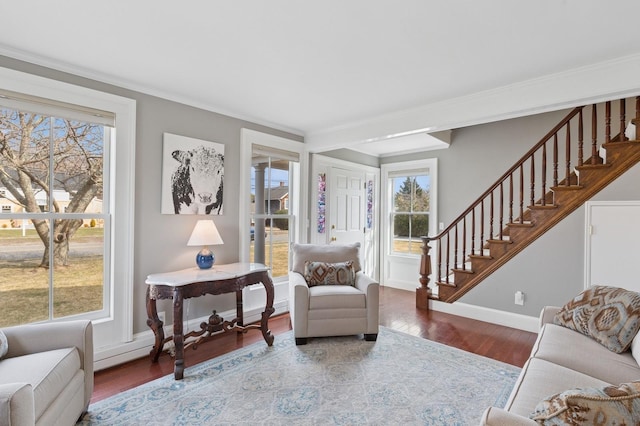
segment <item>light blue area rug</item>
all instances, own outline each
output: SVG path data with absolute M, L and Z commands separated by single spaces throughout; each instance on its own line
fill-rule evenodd
M 292 332 L 276 336 L 273 347 L 269 347 L 262 341 L 187 369 L 183 381 L 175 381 L 172 374 L 91 405 L 81 425 L 380 425 L 477 425 L 486 407 L 504 405 L 519 373 L 519 368 L 437 343 L 382 327 L 377 342 L 367 342 L 354 336 L 310 339 L 307 345 L 295 346 Z

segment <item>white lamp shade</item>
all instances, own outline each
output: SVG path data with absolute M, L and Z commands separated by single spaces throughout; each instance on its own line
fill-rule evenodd
M 213 221 L 211 220 L 198 220 L 195 226 L 187 244 L 189 246 L 198 246 L 219 245 L 224 243 Z

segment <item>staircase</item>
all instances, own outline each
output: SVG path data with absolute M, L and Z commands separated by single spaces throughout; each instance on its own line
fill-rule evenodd
M 628 104 L 635 103 L 635 114 L 631 122 L 640 124 L 640 97 L 579 107 L 574 109 L 442 232 L 433 238 L 423 237 L 423 257 L 420 270 L 422 288 L 417 289 L 417 307 L 425 307 L 426 297 L 446 302 L 456 301 L 551 228 L 640 161 L 640 140 L 628 141 L 624 134 L 627 123 L 626 110 Z M 611 137 L 612 115 L 616 117 L 615 127 L 619 127 L 618 135 Z M 432 275 L 430 258 L 436 255 L 435 270 Z M 429 282 L 434 279 L 438 294 L 433 294 Z M 585 142 L 585 128 L 589 134 L 589 140 Z

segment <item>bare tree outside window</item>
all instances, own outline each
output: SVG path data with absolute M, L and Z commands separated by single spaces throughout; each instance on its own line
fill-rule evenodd
M 33 213 L 50 212 L 59 213 L 84 213 L 93 200 L 101 198 L 103 189 L 104 129 L 102 125 L 63 119 L 9 109 L 0 109 L 0 186 L 4 188 L 17 208 L 16 212 Z M 50 252 L 52 249 L 54 266 L 69 266 L 69 244 L 74 235 L 83 224 L 83 219 L 58 219 L 48 220 L 35 217 L 30 219 L 44 247 L 40 267 L 50 267 Z M 54 229 L 49 229 L 52 221 Z
M 101 124 L 49 116 L 0 106 L 0 206 L 0 299 L 0 327 L 104 311 L 108 295 L 105 291 L 105 252 L 105 228 L 110 222 L 109 215 L 104 212 L 103 203 L 105 159 L 105 143 L 109 134 L 109 128 Z

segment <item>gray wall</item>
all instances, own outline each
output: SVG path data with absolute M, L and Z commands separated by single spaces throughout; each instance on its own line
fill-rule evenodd
M 160 215 L 162 132 L 168 132 L 225 144 L 225 188 L 233 188 L 239 185 L 238 173 L 240 129 L 245 127 L 297 140 L 303 138 L 262 126 L 121 88 L 0 56 L 0 66 L 26 72 L 131 98 L 137 100 L 136 191 L 134 250 L 135 256 L 134 333 L 147 330 L 144 304 L 145 278 L 148 274 L 192 266 L 196 250 L 185 246 L 197 216 Z M 561 119 L 566 115 L 567 111 L 549 113 L 458 129 L 453 132 L 451 147 L 445 150 L 382 158 L 379 163 L 387 163 L 437 157 L 439 161 L 439 221 L 447 224 L 451 221 Z M 584 207 L 575 212 L 464 297 L 461 302 L 529 315 L 537 315 L 542 306 L 549 304 L 562 304 L 582 289 L 584 262 Z M 224 215 L 215 218 L 225 244 L 215 249 L 218 262 L 232 262 L 238 259 L 239 210 L 237 192 L 225 191 Z M 594 198 L 600 200 L 640 200 L 639 174 L 640 167 L 636 167 Z M 194 301 L 193 306 L 187 306 L 190 319 L 207 314 L 210 309 L 226 310 L 235 307 L 233 295 L 202 301 Z M 370 157 L 364 154 L 346 154 L 341 150 L 330 154 L 334 157 L 374 166 Z M 525 291 L 527 301 L 523 307 L 513 304 L 515 290 Z M 170 311 L 170 302 L 159 303 L 159 309 Z
M 239 176 L 240 130 L 244 127 L 300 141 L 302 137 L 193 107 L 53 70 L 0 56 L 0 66 L 110 93 L 137 100 L 136 164 L 135 192 L 136 196 L 135 211 L 134 259 L 134 334 L 147 330 L 145 303 L 145 279 L 148 274 L 190 267 L 194 265 L 197 248 L 185 246 L 198 216 L 170 215 L 160 215 L 161 197 L 162 150 L 162 136 L 164 132 L 223 143 L 225 147 L 225 188 L 239 188 Z M 216 261 L 222 263 L 238 261 L 239 206 L 238 191 L 228 190 L 224 192 L 224 214 L 214 218 L 225 244 L 215 247 Z M 189 311 L 189 319 L 210 314 L 214 308 L 220 311 L 235 309 L 235 296 L 230 294 L 220 297 L 205 296 L 205 300 L 186 301 L 185 312 Z M 171 301 L 160 301 L 157 310 L 171 311 Z
M 381 159 L 383 164 L 425 158 L 438 158 L 439 183 L 438 213 L 440 221 L 447 225 L 453 220 L 566 115 L 569 111 L 558 111 L 543 114 L 457 129 L 453 132 L 451 145 L 448 149 Z M 584 233 L 585 208 L 581 207 L 462 298 L 460 302 L 537 317 L 543 306 L 563 304 L 582 290 L 584 283 Z M 636 166 L 596 196 L 593 200 L 640 200 L 640 188 L 637 184 L 640 166 Z M 514 305 L 514 296 L 517 289 L 525 292 L 525 306 Z

